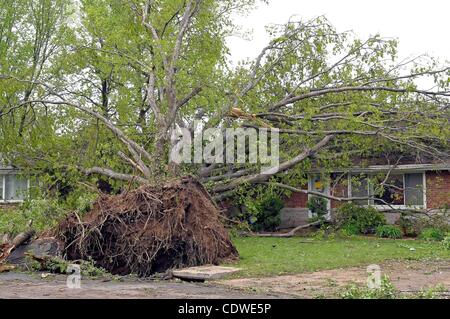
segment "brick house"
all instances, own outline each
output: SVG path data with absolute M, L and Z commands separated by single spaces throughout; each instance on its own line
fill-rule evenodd
M 308 176 L 308 182 L 304 185 L 297 185 L 297 188 L 315 192 L 319 192 L 332 197 L 346 198 L 353 197 L 362 198 L 367 197 L 367 199 L 353 200 L 358 204 L 366 206 L 370 205 L 384 212 L 388 222 L 393 223 L 399 218 L 402 210 L 416 210 L 434 212 L 450 206 L 450 161 L 438 163 L 417 163 L 412 160 L 405 160 L 395 166 L 389 165 L 378 159 L 359 163 L 350 169 L 336 169 L 329 173 L 323 173 L 320 169 L 312 170 Z M 298 192 L 292 193 L 290 197 L 285 199 L 285 206 L 281 213 L 281 223 L 280 228 L 289 228 L 308 223 L 309 218 L 313 217 L 307 206 L 308 199 L 314 195 Z M 336 209 L 345 202 L 327 198 L 328 218 L 332 219 Z

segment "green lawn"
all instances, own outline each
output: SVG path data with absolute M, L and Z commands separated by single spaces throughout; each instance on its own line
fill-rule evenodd
M 390 259 L 402 260 L 433 259 L 450 259 L 450 251 L 444 249 L 440 243 L 415 240 L 390 240 L 362 237 L 346 239 L 323 240 L 298 237 L 288 238 L 270 238 L 245 237 L 232 239 L 240 254 L 240 261 L 232 266 L 243 268 L 236 276 L 241 277 L 247 277 L 270 276 L 282 274 L 291 274 L 324 269 L 329 269 L 381 262 Z

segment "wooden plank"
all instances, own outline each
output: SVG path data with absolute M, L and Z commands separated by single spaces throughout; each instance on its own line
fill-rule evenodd
M 222 278 L 227 275 L 240 271 L 240 268 L 219 266 L 213 266 L 210 265 L 206 266 L 202 266 L 185 268 L 174 270 L 172 272 L 173 276 L 185 280 L 203 281 L 208 280 L 216 280 Z

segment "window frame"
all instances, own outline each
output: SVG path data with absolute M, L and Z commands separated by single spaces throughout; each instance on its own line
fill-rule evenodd
M 3 173 L 0 169 L 0 183 L 2 183 L 2 189 L 1 187 L 2 195 L 1 193 L 0 203 L 5 204 L 11 203 L 11 204 L 24 202 L 24 199 L 7 199 L 5 198 L 6 192 L 6 176 L 17 175 L 17 172 L 11 171 L 3 171 Z M 26 190 L 28 193 L 30 189 L 30 179 L 26 178 L 27 183 Z
M 422 187 L 423 205 L 404 205 L 406 204 L 398 205 L 386 205 L 372 204 L 370 203 L 371 199 L 367 199 L 367 204 L 362 206 L 370 206 L 375 208 L 379 210 L 406 209 L 427 209 L 426 186 L 426 171 L 415 171 L 413 172 L 396 172 L 395 175 L 401 175 L 403 180 L 403 189 L 405 186 L 405 174 L 422 174 Z M 352 176 L 357 176 L 357 173 L 348 173 L 348 195 L 351 199 L 352 195 Z M 367 183 L 367 194 L 369 197 L 370 191 L 370 183 Z M 364 173 L 368 178 L 375 175 L 374 173 Z M 406 192 L 404 192 L 404 204 L 406 201 Z M 374 197 L 373 201 L 374 203 L 376 199 Z

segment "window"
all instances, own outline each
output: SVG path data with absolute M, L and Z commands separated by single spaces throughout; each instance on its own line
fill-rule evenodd
M 28 189 L 28 180 L 19 176 L 15 174 L 5 174 L 0 176 L 0 201 L 21 201 L 25 199 Z
M 418 205 L 416 206 L 424 205 L 424 197 L 423 178 L 423 174 L 419 173 L 413 174 L 405 174 L 405 204 L 408 205 Z
M 351 186 L 352 197 L 368 197 L 369 193 L 369 189 L 367 176 L 365 175 L 358 175 L 356 176 L 351 176 L 351 182 L 349 183 Z M 360 205 L 368 205 L 369 201 L 369 199 L 361 199 L 359 200 L 355 200 L 354 202 Z
M 423 173 L 407 173 L 405 174 L 392 174 L 386 179 L 383 177 L 379 178 L 375 176 L 359 175 L 352 175 L 350 183 L 352 197 L 370 197 L 373 199 L 363 200 L 355 200 L 355 203 L 361 205 L 365 205 L 402 206 L 424 206 L 424 196 Z
M 379 184 L 384 183 L 384 185 L 374 185 L 377 189 L 373 191 L 376 205 L 404 205 L 404 186 L 403 175 L 391 175 L 385 180 L 379 181 Z

